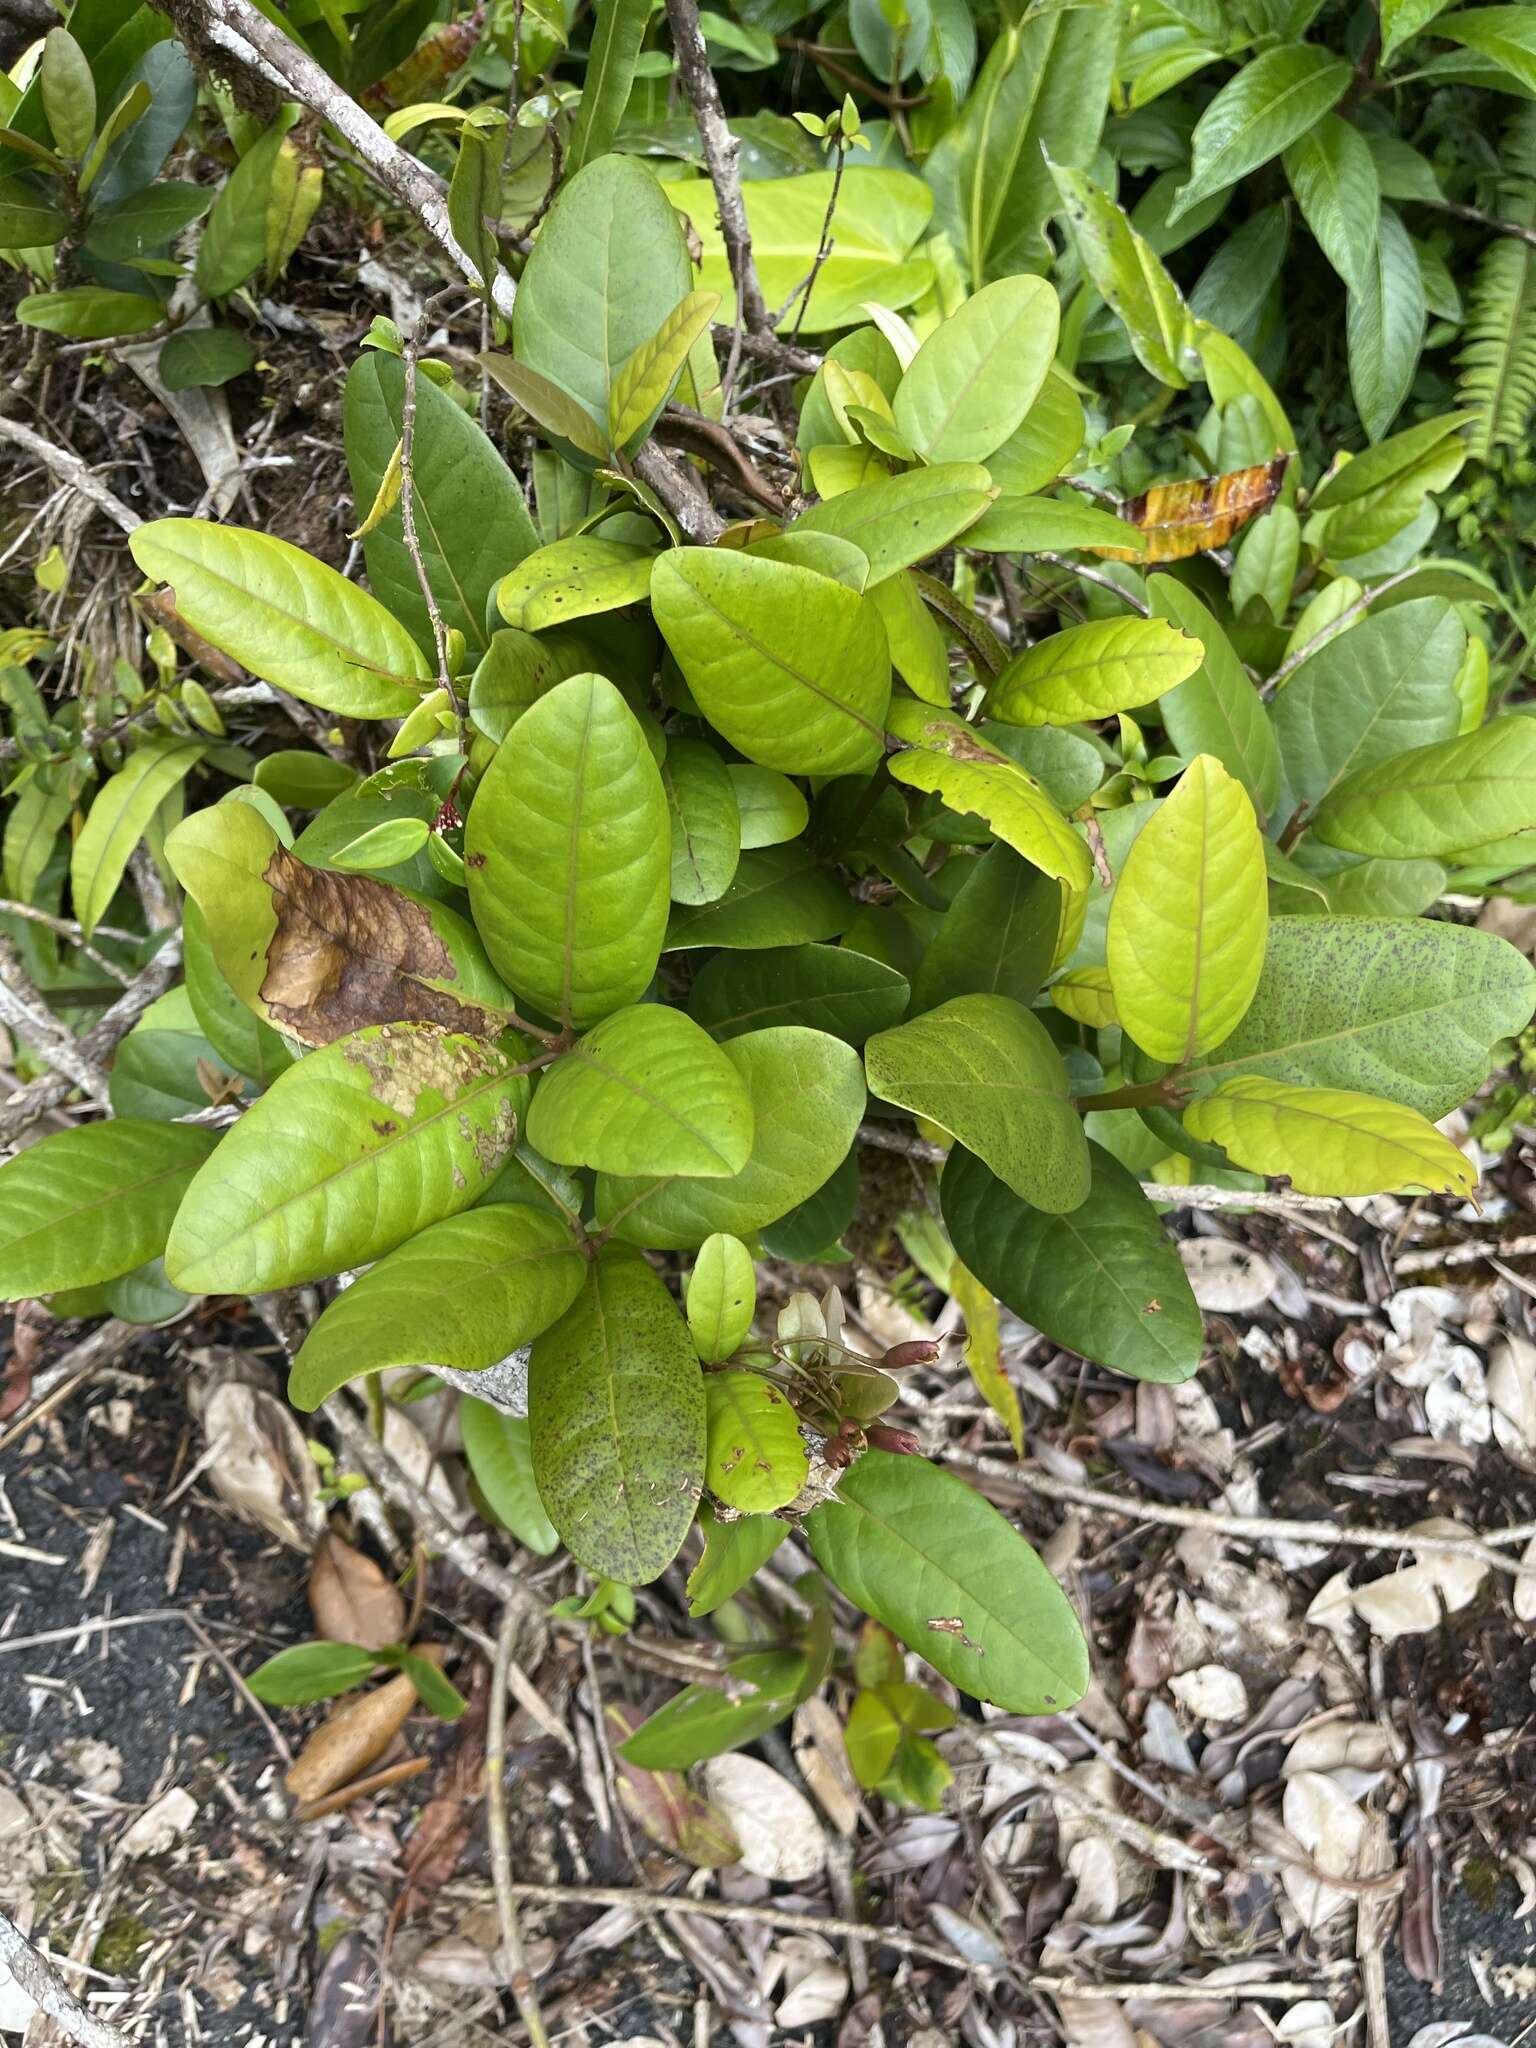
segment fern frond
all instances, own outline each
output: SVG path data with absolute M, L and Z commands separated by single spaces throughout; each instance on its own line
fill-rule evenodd
M 1536 244 L 1498 234 L 1480 256 L 1468 299 L 1463 345 L 1457 358 L 1459 368 L 1458 403 L 1478 413 L 1468 432 L 1468 448 L 1475 459 L 1486 460 L 1492 448 L 1523 443 L 1536 409 Z M 1536 229 L 1536 177 L 1512 179 L 1503 189 L 1501 212 L 1505 219 Z M 1511 123 L 1510 155 L 1536 164 L 1536 120 Z M 1536 108 L 1521 111 L 1536 116 Z

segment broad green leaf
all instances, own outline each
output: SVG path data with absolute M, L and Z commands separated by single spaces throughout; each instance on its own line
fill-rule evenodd
M 515 359 L 578 400 L 605 440 L 610 389 L 623 364 L 649 339 L 694 285 L 682 227 L 665 191 L 635 157 L 610 154 L 593 159 L 564 184 L 540 229 L 518 287 L 512 322 Z
M 1335 870 L 1313 868 L 1307 879 L 1320 875 L 1325 890 L 1324 909 L 1335 915 L 1378 917 L 1417 917 L 1429 909 L 1447 889 L 1447 870 L 1435 860 L 1382 858 L 1347 861 Z M 1300 905 L 1288 904 L 1284 908 L 1317 914 L 1311 901 Z M 1315 841 L 1309 845 L 1313 855 L 1328 851 Z
M 156 1001 L 117 1048 L 110 1074 L 110 1096 L 114 1116 L 170 1122 L 209 1107 L 210 1095 L 199 1071 L 206 1072 L 214 1087 L 222 1087 L 231 1075 L 199 1028 L 187 988 L 182 985 Z
M 1432 33 L 1450 40 L 1487 59 L 1514 80 L 1526 96 L 1536 98 L 1536 28 L 1522 6 L 1512 5 L 1465 9 L 1435 19 Z
M 951 694 L 949 656 L 942 629 L 930 608 L 925 604 L 912 572 L 900 572 L 876 584 L 869 594 L 884 627 L 893 670 L 922 701 L 947 709 Z
M 470 1396 L 461 1396 L 458 1408 L 459 1424 L 471 1477 L 492 1514 L 528 1549 L 547 1557 L 559 1549 L 560 1537 L 544 1509 L 535 1482 L 529 1421 Z
M 6 179 L 0 182 L 0 249 L 34 248 L 53 244 L 68 231 L 68 217 L 20 180 Z
M 1114 1000 L 1123 1029 L 1151 1058 L 1177 1064 L 1221 1044 L 1240 1022 L 1257 988 L 1264 957 L 1267 915 L 1266 875 L 1262 840 L 1249 795 L 1211 755 L 1199 755 L 1136 841 L 1119 876 L 1108 918 L 1107 961 Z
M 1018 1395 L 1002 1363 L 998 1304 L 992 1293 L 976 1279 L 962 1262 L 956 1259 L 949 1274 L 949 1290 L 962 1311 L 966 1328 L 965 1362 L 973 1382 L 992 1412 L 1003 1422 L 1017 1457 L 1024 1456 L 1023 1422 Z
M 715 1364 L 730 1358 L 750 1332 L 756 1306 L 756 1279 L 751 1255 L 738 1238 L 719 1232 L 704 1240 L 687 1281 L 685 1307 L 690 1331 L 701 1361 Z
M 722 549 L 684 548 L 656 558 L 650 590 L 656 621 L 706 719 L 752 762 L 792 774 L 838 775 L 872 768 L 882 753 L 882 726 L 890 695 L 890 667 L 883 628 L 874 608 L 847 587 L 807 568 Z
M 100 788 L 70 854 L 71 893 L 77 917 L 88 937 L 107 912 L 130 857 L 154 819 L 161 804 L 207 751 L 207 741 L 176 739 L 165 733 L 145 737 L 123 767 Z
M 1094 1030 L 1106 1029 L 1121 1022 L 1107 967 L 1090 966 L 1069 970 L 1052 983 L 1048 992 L 1053 1006 L 1074 1021 Z
M 191 1125 L 118 1118 L 103 1124 L 83 1125 L 45 1137 L 0 1166 L 0 1299 L 19 1300 L 114 1279 L 160 1255 L 187 1186 L 217 1145 L 220 1133 Z
M 1254 58 L 1225 85 L 1200 115 L 1191 139 L 1191 173 L 1168 216 L 1171 223 L 1209 195 L 1225 189 L 1281 153 L 1323 117 L 1343 95 L 1353 76 L 1350 63 L 1318 47 L 1289 41 Z
M 535 549 L 536 539 L 519 483 L 485 433 L 451 397 L 424 375 L 418 375 L 412 467 L 413 515 L 423 566 L 445 625 L 462 633 L 472 649 L 485 645 L 487 607 L 497 580 Z M 355 503 L 361 512 L 373 503 L 401 436 L 405 386 L 402 360 L 379 350 L 366 350 L 355 361 L 346 379 L 343 415 L 346 455 Z M 398 504 L 364 537 L 369 586 L 421 646 L 431 645 L 432 630 L 415 565 L 405 544 L 403 516 Z
M 500 263 L 496 237 L 489 223 L 501 217 L 503 200 L 504 141 L 466 123 L 459 128 L 457 154 L 449 185 L 447 208 L 449 225 L 460 246 L 472 261 L 488 297 Z
M 601 0 L 594 10 L 595 19 L 579 107 L 565 157 L 565 175 L 570 178 L 587 163 L 603 157 L 612 147 L 629 99 L 653 0 Z
M 592 1263 L 584 1289 L 561 1321 L 535 1340 L 529 1373 L 529 1418 L 535 1476 L 542 1505 L 573 1557 L 589 1571 L 624 1584 L 647 1583 L 660 1575 L 675 1556 L 692 1522 L 704 1474 L 706 1416 L 702 1373 L 685 1325 L 665 1286 L 639 1254 L 610 1245 Z
M 1291 797 L 1313 809 L 1345 778 L 1410 749 L 1455 736 L 1461 713 L 1454 682 L 1466 643 L 1466 634 L 1451 605 L 1441 598 L 1421 598 L 1370 615 L 1324 644 L 1295 670 L 1269 709 Z
M 29 294 L 16 301 L 16 317 L 23 325 L 79 340 L 96 340 L 142 333 L 160 323 L 166 313 L 162 301 L 137 293 L 93 286 L 77 286 L 54 291 Z
M 355 1689 L 373 1674 L 379 1661 L 371 1650 L 356 1645 L 318 1641 L 293 1646 L 270 1657 L 249 1674 L 246 1683 L 257 1698 L 276 1706 L 304 1705 Z
M 256 346 L 248 337 L 227 327 L 185 328 L 167 338 L 160 349 L 155 368 L 168 391 L 175 392 L 196 387 L 219 387 L 249 370 L 257 358 Z
M 691 1618 L 699 1618 L 714 1611 L 750 1581 L 789 1533 L 789 1523 L 770 1515 L 737 1517 L 728 1522 L 716 1519 L 706 1503 L 701 1503 L 698 1520 L 705 1538 L 705 1553 L 688 1577 L 686 1588 Z
M 1440 488 L 1456 476 L 1461 464 L 1440 466 L 1447 454 L 1465 453 L 1465 442 L 1459 439 L 1460 430 L 1477 418 L 1474 411 L 1463 409 L 1420 422 L 1340 462 L 1311 496 L 1311 510 L 1330 510 L 1377 493 L 1384 486 L 1419 474 L 1428 460 L 1434 459 L 1434 488 Z
M 1267 817 L 1279 801 L 1281 785 L 1280 752 L 1269 712 L 1215 617 L 1192 591 L 1169 574 L 1151 576 L 1146 593 L 1155 613 L 1183 629 L 1201 645 L 1204 656 L 1198 669 L 1160 699 L 1158 715 L 1171 742 L 1185 756 L 1203 753 L 1214 756 L 1246 789 L 1260 818 Z
M 187 993 L 199 1028 L 220 1058 L 233 1070 L 265 1086 L 292 1063 L 292 1057 L 279 1033 L 258 1019 L 232 987 L 217 963 L 205 920 L 195 898 L 189 897 L 183 905 L 183 934 Z
M 1391 55 L 1399 45 L 1428 25 L 1448 5 L 1448 0 L 1382 0 L 1380 11 L 1383 57 Z
M 935 194 L 935 225 L 959 251 L 972 288 L 1021 271 L 1046 272 L 1053 254 L 1045 230 L 1054 199 L 1047 159 L 1059 165 L 1087 166 L 1097 149 L 1114 77 L 1120 19 L 1109 8 L 1051 9 L 1036 11 L 1002 27 L 957 118 L 929 155 L 923 171 Z
M 337 1297 L 316 1321 L 293 1362 L 287 1391 L 294 1406 L 309 1412 L 348 1380 L 396 1366 L 445 1367 L 471 1373 L 493 1365 L 555 1323 L 579 1293 L 588 1267 L 569 1231 L 555 1216 L 523 1204 L 499 1203 L 438 1221 L 382 1259 Z
M 718 1178 L 739 1173 L 752 1151 L 753 1109 L 735 1067 L 705 1031 L 682 1011 L 659 1004 L 643 1004 L 614 1013 L 591 1031 L 539 1078 L 528 1120 L 528 1136 L 536 1148 L 554 1162 L 617 1174 L 682 1174 Z
M 1001 995 L 1027 1006 L 1034 1000 L 1051 966 L 1061 921 L 1062 891 L 1060 884 L 1022 859 L 1008 845 L 997 845 L 973 861 L 926 952 L 912 991 L 912 1013 L 917 1016 L 952 998 L 972 994 Z
M 859 545 L 835 534 L 801 530 L 797 529 L 767 535 L 752 542 L 744 552 L 754 558 L 785 562 L 812 570 L 818 574 L 844 584 L 858 595 L 869 584 L 870 560 Z
M 1141 552 L 1146 544 L 1138 530 L 1100 508 L 1074 497 L 1059 499 L 1027 495 L 1000 497 L 965 535 L 965 546 L 991 552 L 1023 553 L 1111 547 Z
M 1536 827 L 1536 721 L 1514 714 L 1499 718 L 1472 733 L 1385 758 L 1334 786 L 1313 819 L 1313 831 L 1327 843 L 1356 853 L 1400 859 L 1454 855 L 1462 848 Z
M 1086 887 L 1092 873 L 1088 849 L 1034 777 L 976 736 L 975 729 L 945 713 L 906 703 L 891 706 L 892 723 L 901 714 L 900 736 L 917 743 L 888 759 L 888 773 L 899 784 L 939 795 L 951 811 L 982 817 L 998 837 L 1043 872 L 1075 888 Z
M 268 820 L 249 803 L 229 800 L 186 818 L 168 837 L 165 852 L 176 877 L 201 910 L 219 972 L 256 1017 L 304 1045 L 322 1045 L 370 1023 L 429 1022 L 473 1036 L 494 1038 L 504 1026 L 513 998 L 495 973 L 473 927 L 451 908 L 361 874 L 338 873 L 308 864 L 280 843 Z M 420 820 L 401 818 L 382 823 L 330 857 L 339 867 L 386 864 L 401 845 L 396 834 L 427 831 Z
M 1122 323 L 1137 359 L 1159 382 L 1182 389 L 1199 370 L 1194 321 L 1180 291 L 1154 250 L 1131 226 L 1123 211 L 1107 193 L 1080 171 L 1053 162 L 1050 173 L 1071 226 L 1082 264 L 1093 286 Z
M 1293 142 L 1285 152 L 1285 170 L 1305 220 L 1331 264 L 1348 286 L 1359 291 L 1367 286 L 1375 249 L 1380 213 L 1380 187 L 1374 160 L 1362 134 L 1350 121 L 1330 112 Z
M 741 857 L 730 887 L 716 901 L 698 906 L 679 905 L 671 914 L 663 944 L 668 951 L 714 947 L 754 950 L 828 939 L 843 931 L 853 909 L 842 887 L 802 843 L 767 847 Z
M 426 820 L 402 818 L 390 820 L 367 830 L 334 851 L 330 857 L 333 866 L 344 871 L 366 874 L 390 869 L 410 860 L 426 847 L 431 837 L 430 827 Z
M 661 779 L 639 723 L 611 682 L 591 674 L 563 681 L 526 711 L 504 741 L 476 793 L 464 835 L 471 907 L 492 960 L 514 988 L 549 1015 L 585 1026 L 638 999 L 653 975 L 665 928 L 670 858 L 667 807 Z
M 1175 1384 L 1189 1378 L 1199 1367 L 1202 1347 L 1201 1316 L 1175 1245 L 1134 1177 L 1099 1145 L 1089 1143 L 1092 1177 L 1088 1199 L 1069 1216 L 1045 1215 L 1021 1201 L 977 1159 L 958 1147 L 945 1163 L 940 1190 L 944 1222 L 960 1258 L 1009 1308 L 1044 1332 L 1052 1341 L 1135 1378 Z
M 468 1703 L 453 1684 L 443 1676 L 438 1666 L 427 1657 L 413 1653 L 399 1646 L 389 1646 L 376 1653 L 378 1662 L 410 1679 L 424 1710 L 445 1721 L 456 1721 L 465 1713 Z
M 618 1750 L 624 1761 L 649 1769 L 683 1769 L 752 1741 L 789 1716 L 813 1682 L 809 1658 L 798 1651 L 756 1651 L 735 1659 L 730 1667 L 731 1691 L 702 1684 L 690 1685 L 650 1716 Z M 709 1602 L 708 1612 L 731 1595 L 717 1593 L 706 1578 L 699 1591 Z M 757 1529 L 766 1518 L 750 1518 L 729 1527 Z M 717 1582 L 726 1578 L 723 1560 L 715 1575 Z M 788 1525 L 773 1520 L 770 1525 L 785 1533 Z M 762 1548 L 760 1538 L 750 1554 Z
M 1300 520 L 1288 504 L 1276 503 L 1269 512 L 1257 519 L 1243 533 L 1238 544 L 1229 591 L 1234 613 L 1240 618 L 1266 617 L 1273 622 L 1283 620 L 1289 608 L 1300 555 Z M 1259 604 L 1257 613 L 1252 609 L 1254 599 Z
M 869 586 L 877 585 L 911 564 L 925 560 L 970 528 L 996 495 L 986 469 L 971 461 L 936 460 L 931 466 L 861 486 L 813 506 L 796 521 L 791 533 L 830 533 L 854 542 L 869 559 Z
M 781 843 L 799 836 L 809 819 L 809 807 L 799 787 L 780 773 L 751 763 L 727 763 L 727 772 L 735 792 L 740 824 L 741 851 L 752 850 Z
M 1360 288 L 1349 291 L 1346 326 L 1351 390 L 1369 440 L 1378 441 L 1386 433 L 1408 396 L 1419 361 L 1427 319 L 1423 279 L 1412 241 L 1394 208 L 1383 205 L 1372 263 Z
M 1299 1194 L 1355 1196 L 1409 1190 L 1432 1194 L 1471 1195 L 1478 1177 L 1470 1160 L 1415 1109 L 1353 1091 L 1297 1086 L 1250 1075 L 1229 1080 L 1184 1111 L 1184 1125 L 1196 1139 L 1220 1145 L 1235 1164 L 1259 1174 L 1287 1177 Z
M 136 257 L 167 248 L 181 230 L 206 213 L 214 197 L 212 190 L 186 182 L 164 179 L 110 206 L 98 206 L 94 211 L 86 241 L 92 254 L 111 261 L 130 262 Z
M 695 342 L 705 333 L 719 305 L 719 294 L 699 291 L 688 293 L 660 324 L 655 333 L 639 345 L 618 370 L 609 395 L 608 424 L 610 441 L 615 449 L 625 449 L 646 434 L 678 383 Z
M 510 1151 L 527 1103 L 528 1083 L 505 1052 L 429 1026 L 387 1025 L 363 1030 L 311 1053 L 283 1073 L 234 1126 L 184 1198 L 166 1250 L 167 1277 L 188 1292 L 255 1293 L 314 1280 L 380 1257 L 433 1223 L 467 1208 L 488 1185 Z
M 963 1481 L 920 1458 L 870 1450 L 841 1478 L 834 1498 L 808 1516 L 803 1528 L 817 1562 L 853 1604 L 881 1622 L 964 1692 L 1019 1714 L 1064 1711 L 1082 1697 L 1090 1678 L 1087 1650 L 1079 1623 L 1066 1596 L 1033 1549 L 1002 1515 Z
M 238 290 L 262 265 L 266 251 L 266 213 L 272 181 L 287 124 L 281 117 L 246 150 L 220 188 L 198 241 L 194 275 L 199 294 L 205 299 L 220 299 Z
M 903 375 L 893 406 L 896 427 L 921 460 L 935 464 L 981 462 L 1017 430 L 1040 390 L 1056 352 L 1060 310 L 1055 290 L 1041 278 L 1020 275 L 985 285 L 932 331 Z
M 129 548 L 141 572 L 173 588 L 177 612 L 193 630 L 260 678 L 328 711 L 355 717 L 404 717 L 415 706 L 430 670 L 420 648 L 378 600 L 343 578 L 338 572 L 285 541 L 253 530 L 175 517 L 140 525 L 129 538 Z
M 706 1483 L 724 1505 L 748 1514 L 766 1513 L 792 1502 L 805 1485 L 809 1467 L 798 1419 L 784 1392 L 770 1381 L 749 1370 L 729 1370 L 706 1375 L 707 1435 Z
M 773 1027 L 733 1038 L 723 1048 L 745 1084 L 752 1102 L 755 1134 L 752 1154 L 742 1172 L 729 1179 L 599 1176 L 596 1207 L 601 1225 L 633 1243 L 659 1249 L 692 1249 L 717 1231 L 745 1237 L 799 1205 L 820 1188 L 851 1147 L 865 1106 L 865 1085 L 858 1054 L 836 1037 L 803 1027 Z
M 650 588 L 652 552 L 639 545 L 583 536 L 557 541 L 530 554 L 497 585 L 496 600 L 500 615 L 510 626 L 532 633 L 642 601 Z
M 897 1023 L 907 1008 L 908 982 L 895 968 L 849 948 L 819 944 L 742 951 L 723 950 L 706 962 L 694 979 L 689 995 L 689 1013 L 718 1039 L 725 1040 L 768 1027 L 792 1024 L 822 1030 L 857 1047 L 873 1032 Z
M 253 785 L 269 793 L 281 806 L 302 810 L 321 810 L 334 798 L 357 787 L 357 771 L 344 762 L 300 747 L 265 755 L 256 766 Z
M 471 678 L 468 701 L 470 721 L 477 731 L 499 744 L 527 708 L 567 675 L 579 672 L 585 664 L 561 661 L 549 635 L 543 641 L 517 628 L 500 627 L 491 634 L 485 653 Z
M 1487 1076 L 1495 1043 L 1524 1029 L 1536 1000 L 1536 973 L 1520 953 L 1496 936 L 1445 922 L 1415 919 L 1281 917 L 1271 920 L 1263 974 L 1248 1013 L 1229 1040 L 1187 1068 L 1182 1079 L 1196 1095 L 1207 1093 L 1228 1079 L 1247 1072 L 1290 1083 L 1353 1089 L 1405 1103 L 1434 1121 L 1469 1099 Z
M 1012 1189 L 1037 1207 L 1056 1214 L 1076 1208 L 1088 1191 L 1088 1159 L 1081 1121 L 1069 1098 L 1066 1068 L 1043 1026 L 1031 1011 L 1005 996 L 972 994 L 954 998 L 927 1013 L 872 1038 L 864 1051 L 870 1092 L 936 1124 L 983 1159 Z
M 1163 619 L 1108 618 L 1069 628 L 1041 639 L 1013 658 L 993 683 L 987 702 L 988 715 L 1016 725 L 1069 724 L 1105 717 L 1150 703 L 1195 672 L 1204 656 L 1200 641 Z
M 721 898 L 735 877 L 742 848 L 742 820 L 735 781 L 716 748 L 703 741 L 671 737 L 661 770 L 671 826 L 671 901 L 696 906 Z M 757 770 L 758 775 L 771 776 L 773 771 Z
M 484 369 L 551 437 L 569 442 L 578 451 L 601 463 L 608 455 L 606 427 L 600 426 L 585 406 L 550 378 L 507 355 L 487 351 L 478 358 Z
M 69 160 L 80 161 L 88 149 L 96 127 L 97 95 L 89 61 L 79 42 L 64 27 L 52 27 L 44 38 L 37 73 L 43 108 L 57 150 Z
M 918 179 L 902 169 L 855 166 L 844 171 L 830 225 L 831 246 L 799 323 L 805 332 L 817 334 L 866 321 L 865 302 L 876 300 L 894 311 L 909 305 L 931 287 L 933 271 L 927 256 L 915 253 L 932 211 L 932 196 Z M 745 181 L 743 194 L 756 267 L 768 306 L 779 308 L 803 285 L 817 257 L 833 189 L 832 171 Z M 734 282 L 719 226 L 718 204 L 711 181 L 703 177 L 670 182 L 663 188 L 674 206 L 689 219 L 703 249 L 698 285 L 721 295 L 720 321 L 732 325 L 736 317 Z M 689 287 L 686 279 L 670 303 Z
M 17 792 L 6 817 L 3 842 L 3 873 L 7 895 L 28 904 L 36 902 L 36 889 L 59 843 L 59 836 L 75 806 L 66 775 L 43 770 Z

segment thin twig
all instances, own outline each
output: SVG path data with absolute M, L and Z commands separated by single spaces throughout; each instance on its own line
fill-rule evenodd
M 809 274 L 791 295 L 782 312 L 776 317 L 775 325 L 780 325 L 796 299 L 800 300 L 790 338 L 793 343 L 798 343 L 801 329 L 818 276 L 830 256 L 833 245 L 832 225 L 838 202 L 848 149 L 840 143 L 836 150 L 831 189 L 817 248 Z
M 96 1105 L 105 1105 L 109 1095 L 108 1078 L 75 1036 L 53 1016 L 44 997 L 29 977 L 14 940 L 0 933 L 0 1020 L 31 1046 L 47 1065 L 66 1077 Z
M 1418 574 L 1422 565 L 1416 564 L 1387 577 L 1366 591 L 1285 659 L 1261 686 L 1260 695 L 1269 696 L 1304 662 L 1322 645 L 1342 631 L 1382 595 Z
M 1474 223 L 1495 232 L 1521 240 L 1536 248 L 1536 230 L 1528 225 L 1503 218 L 1465 204 L 1437 198 L 1431 199 L 1415 194 L 1414 203 L 1424 205 Z
M 1509 1575 L 1518 1575 L 1523 1565 L 1492 1547 L 1481 1531 L 1472 1531 L 1464 1538 L 1440 1537 L 1409 1532 L 1366 1530 L 1327 1522 L 1236 1515 L 1223 1510 L 1145 1502 L 1018 1466 L 1007 1466 L 974 1452 L 949 1447 L 944 1454 L 946 1461 L 973 1470 L 993 1484 L 1146 1523 L 1203 1530 L 1232 1540 L 1301 1543 L 1382 1553 L 1425 1553 L 1466 1557 Z
M 739 171 L 740 144 L 729 128 L 707 51 L 695 0 L 665 0 L 679 68 L 698 126 L 706 166 L 714 189 L 723 240 L 736 293 L 738 323 L 754 335 L 772 334 L 772 326 L 756 270 Z
M 70 2039 L 86 2048 L 133 2048 L 128 2036 L 118 2029 L 96 2019 L 76 1999 L 42 1955 L 29 1944 L 5 1913 L 0 1911 L 0 1961 L 11 1978 L 45 2015 L 56 2023 Z
M 43 926 L 66 938 L 100 968 L 126 986 L 131 984 L 131 975 L 92 946 L 78 922 L 16 900 L 0 900 L 0 916 L 13 917 Z M 135 945 L 142 943 L 145 934 L 136 934 L 120 928 L 98 924 L 94 929 L 95 935 Z
M 727 524 L 714 509 L 702 487 L 687 464 L 674 461 L 655 441 L 647 441 L 635 454 L 632 464 L 635 474 L 657 494 L 690 540 L 699 545 L 713 545 Z
M 403 341 L 404 388 L 402 403 L 400 449 L 400 504 L 403 536 L 430 621 L 433 634 L 439 684 L 447 694 L 456 722 L 462 724 L 460 704 L 451 673 L 448 651 L 448 632 L 422 556 L 415 515 L 414 461 L 418 366 L 421 340 L 419 318 Z
M 489 1844 L 499 1922 L 513 1996 L 533 2048 L 549 2048 L 549 2041 L 520 1930 L 511 1870 L 511 1845 L 505 1788 L 507 1699 L 514 1652 L 526 1618 L 525 1610 L 509 1605 L 504 1609 L 498 1634 L 488 1710 L 484 1768 Z
M 113 493 L 81 458 L 62 448 L 14 419 L 0 415 L 0 441 L 8 441 L 25 450 L 111 518 L 124 533 L 130 534 L 143 522 L 140 516 Z
M 1106 590 L 1142 617 L 1151 618 L 1151 608 L 1145 599 L 1126 589 L 1107 573 L 1087 566 L 1055 552 L 1042 550 L 1035 553 L 1032 559 L 1050 563 Z

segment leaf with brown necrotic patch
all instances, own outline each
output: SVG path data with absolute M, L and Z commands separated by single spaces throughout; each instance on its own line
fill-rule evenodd
M 1272 461 L 1219 476 L 1199 477 L 1156 486 L 1121 506 L 1119 516 L 1145 535 L 1145 553 L 1108 546 L 1086 548 L 1082 551 L 1107 559 L 1138 562 L 1142 566 L 1182 559 L 1226 545 L 1243 526 L 1269 509 L 1281 489 L 1289 457 L 1279 453 Z
M 258 995 L 272 1023 L 303 1043 L 319 1046 L 372 1023 L 427 1022 L 471 1037 L 495 1037 L 505 1028 L 507 1016 L 444 985 L 465 982 L 463 948 L 451 949 L 443 927 L 453 915 L 366 875 L 313 868 L 278 844 L 263 872 L 277 915 Z M 491 969 L 479 960 L 478 993 L 489 994 L 496 984 Z M 479 952 L 467 928 L 462 936 Z

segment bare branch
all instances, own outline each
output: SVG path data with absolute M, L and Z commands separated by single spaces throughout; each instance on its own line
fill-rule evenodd
M 0 1911 L 0 1966 L 47 2017 L 83 2048 L 133 2048 L 127 2035 L 93 2017 L 69 1991 L 48 1962 L 36 1951 L 7 1916 Z
M 772 336 L 773 328 L 755 267 L 738 166 L 740 145 L 729 128 L 709 60 L 695 0 L 665 0 L 679 67 L 699 131 L 706 165 L 714 189 L 724 244 L 737 296 L 737 325 L 753 335 Z
M 130 534 L 143 522 L 140 516 L 113 493 L 81 458 L 58 446 L 16 420 L 0 416 L 0 441 L 8 441 L 25 450 L 113 519 L 125 534 Z
M 701 485 L 686 464 L 677 463 L 653 441 L 647 441 L 635 455 L 632 464 L 635 474 L 653 490 L 673 515 L 688 538 L 699 545 L 713 545 L 727 524 L 715 511 Z

